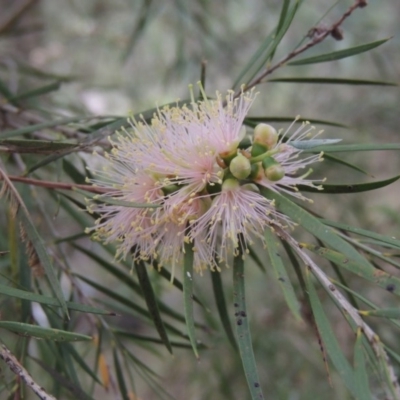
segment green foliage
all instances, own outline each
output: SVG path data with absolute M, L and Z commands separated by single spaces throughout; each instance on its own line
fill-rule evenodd
M 374 14 L 358 0 L 345 9 L 335 1 L 327 25 L 312 26 L 307 15 L 315 2 L 285 0 L 278 5 L 254 1 L 254 9 L 263 8 L 247 27 L 252 36 L 248 47 L 240 44 L 240 26 L 221 5 L 197 1 L 193 7 L 176 1 L 161 32 L 152 19 L 163 18 L 151 0 L 128 6 L 121 0 L 111 6 L 106 2 L 56 2 L 39 7 L 28 1 L 26 7 L 7 6 L 7 17 L 0 24 L 1 45 L 16 43 L 31 50 L 30 57 L 11 51 L 0 63 L 0 304 L 1 358 L 12 360 L 1 365 L 0 398 L 16 398 L 25 391 L 28 399 L 51 393 L 59 399 L 136 398 L 179 399 L 182 384 L 187 390 L 186 398 L 263 399 L 263 391 L 270 398 L 384 398 L 400 399 L 400 390 L 396 375 L 400 369 L 399 328 L 400 242 L 391 232 L 399 232 L 397 204 L 398 190 L 398 125 L 380 105 L 381 97 L 399 86 L 384 55 L 392 40 L 367 38 L 331 43 L 346 19 L 349 32 L 361 22 L 352 16 Z M 232 87 L 236 94 L 257 87 L 261 106 L 244 120 L 248 134 L 240 147 L 246 149 L 251 144 L 253 128 L 261 122 L 282 126 L 307 122 L 326 128 L 329 138 L 291 143 L 311 156 L 324 151 L 325 162 L 316 168 L 330 177 L 317 188 L 299 184 L 298 189 L 312 197 L 314 203 L 295 200 L 271 188 L 259 187 L 261 193 L 297 225 L 294 231 L 273 224 L 265 233 L 266 248 L 256 241 L 230 259 L 233 276 L 221 265 L 221 271 L 194 272 L 195 250 L 188 240 L 183 247 L 184 265 L 162 265 L 162 260 L 123 260 L 115 258 L 115 243 L 94 243 L 85 232 L 100 216 L 87 212 L 86 201 L 122 207 L 156 209 L 161 205 L 125 201 L 85 182 L 102 169 L 91 153 L 106 153 L 111 149 L 107 137 L 130 126 L 124 111 L 89 111 L 93 103 L 81 101 L 90 85 L 99 90 L 116 89 L 119 98 L 128 97 L 133 120 L 149 123 L 162 105 L 182 107 L 192 100 L 170 101 L 187 91 L 187 84 L 199 78 L 201 58 L 190 55 L 194 42 L 202 46 L 209 60 L 209 70 L 203 64 L 202 81 L 211 97 L 219 85 Z M 59 61 L 70 62 L 69 68 L 52 69 L 40 62 L 41 44 L 24 40 L 24 29 L 35 29 L 36 17 L 44 23 L 44 36 L 50 41 L 52 25 L 63 14 L 80 36 L 99 41 L 89 26 L 99 29 L 109 18 L 114 20 L 109 38 L 100 37 L 100 50 L 108 43 L 108 70 L 94 83 L 90 68 L 103 68 L 95 57 L 77 69 L 66 45 L 54 44 L 54 54 L 60 51 Z M 60 27 L 54 43 L 74 42 L 76 37 L 66 40 Z M 297 117 L 290 106 L 291 101 L 311 118 Z M 318 100 L 302 108 L 307 91 Z M 372 36 L 388 35 L 377 22 Z M 381 214 L 369 204 L 387 204 L 386 212 Z M 377 78 L 367 68 L 370 63 L 379 67 Z M 288 104 L 288 108 L 276 113 L 275 104 Z M 14 372 L 18 364 L 25 368 L 19 378 Z M 185 36 L 187 23 L 197 36 Z M 370 127 L 374 109 L 379 124 Z M 314 47 L 319 49 L 313 55 L 300 57 Z M 226 4 L 233 15 L 238 4 Z M 345 69 L 350 57 L 356 67 Z M 170 49 L 170 29 L 176 42 Z M 229 60 L 215 68 L 218 58 Z M 339 100 L 331 102 L 336 87 Z M 278 76 L 281 69 L 292 76 Z M 291 48 L 301 34 L 302 42 Z M 347 101 L 355 92 L 356 102 Z M 155 78 L 150 71 L 160 68 Z M 159 52 L 151 57 L 152 46 Z M 369 176 L 367 183 L 359 173 Z M 162 83 L 162 91 L 153 89 Z

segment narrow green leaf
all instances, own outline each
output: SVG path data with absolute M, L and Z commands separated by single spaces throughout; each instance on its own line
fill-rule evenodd
M 188 333 L 193 350 L 197 360 L 199 357 L 195 335 L 195 328 L 193 312 L 193 269 L 194 259 L 193 244 L 185 242 L 184 249 L 184 257 L 183 280 L 184 310 L 186 323 Z
M 289 19 L 289 23 L 285 23 L 287 18 L 287 14 L 289 10 L 290 2 L 290 0 L 284 0 L 282 3 L 281 13 L 280 13 L 278 25 L 276 28 L 276 35 L 274 35 L 274 39 L 273 48 L 268 58 L 269 58 L 270 62 L 274 56 L 275 52 L 276 49 L 286 32 L 289 27 L 294 15 Z M 281 37 L 279 41 L 276 40 L 277 37 Z
M 154 270 L 158 272 L 160 276 L 161 276 L 169 282 L 172 282 L 173 286 L 174 286 L 179 290 L 183 292 L 183 284 L 176 277 L 172 277 L 171 273 L 165 268 L 158 265 L 158 263 L 153 260 L 151 264 L 154 268 Z M 193 295 L 193 301 L 195 302 L 205 309 L 207 308 L 205 306 L 196 295 Z
M 396 319 L 400 319 L 400 308 L 380 308 L 382 309 L 370 310 L 361 310 L 360 309 L 359 314 L 365 316 L 370 316 L 387 318 Z
M 130 397 L 128 393 L 127 388 L 119 360 L 116 348 L 114 346 L 113 350 L 113 353 L 114 365 L 118 383 L 119 389 L 119 394 L 121 395 L 123 400 L 130 400 Z
M 45 71 L 42 69 L 36 68 L 20 59 L 16 60 L 15 61 L 18 67 L 18 71 L 22 73 L 27 74 L 30 78 L 33 76 L 40 79 L 47 79 L 45 80 L 51 79 L 58 80 L 62 82 L 68 82 L 79 79 L 79 75 L 73 75 L 59 74 L 51 72 Z
M 55 245 L 66 242 L 70 242 L 70 244 L 72 244 L 76 241 L 83 238 L 87 238 L 87 234 L 83 232 L 80 232 L 78 233 L 64 237 L 57 239 L 54 240 L 50 242 L 51 244 Z
M 365 52 L 377 47 L 389 40 L 391 38 L 386 38 L 384 39 L 365 44 L 349 48 L 342 50 L 332 52 L 310 57 L 305 58 L 295 61 L 290 62 L 286 65 L 296 66 L 294 65 L 304 65 L 318 63 L 327 62 L 335 60 L 341 59 Z
M 388 354 L 393 357 L 395 361 L 399 364 L 400 364 L 400 354 L 397 353 L 391 349 L 386 345 L 384 343 L 384 347 Z
M 400 249 L 400 240 L 398 240 L 394 237 L 386 236 L 388 235 L 383 235 L 356 227 L 353 227 L 349 225 L 328 220 L 324 219 L 319 220 L 326 225 L 327 225 L 343 230 L 374 239 L 391 245 L 396 247 Z
M 136 371 L 140 376 L 148 385 L 153 391 L 156 396 L 161 400 L 169 399 L 170 400 L 176 400 L 170 393 L 169 394 L 162 383 L 158 383 L 162 380 L 155 372 L 145 368 L 145 365 L 136 358 L 135 359 L 132 353 L 130 353 L 125 347 L 125 353 L 127 353 L 130 359 L 135 360 L 134 362 L 137 367 Z
M 9 89 L 7 84 L 1 79 L 0 80 L 0 92 L 8 101 L 13 95 L 13 94 Z
M 99 384 L 102 385 L 101 381 L 99 379 L 94 371 L 92 371 L 81 356 L 70 343 L 63 343 L 64 346 L 66 350 L 74 359 L 77 363 L 91 378 Z
M 396 181 L 400 178 L 400 175 L 391 178 L 386 180 L 357 184 L 331 185 L 323 184 L 319 185 L 322 189 L 322 190 L 304 185 L 298 185 L 298 189 L 301 191 L 313 192 L 325 194 L 355 193 L 369 191 L 381 188 L 389 185 Z
M 377 340 L 379 344 L 380 350 L 378 357 L 379 364 L 381 372 L 385 379 L 386 383 L 386 388 L 387 388 L 386 392 L 388 393 L 387 398 L 400 399 L 399 388 L 399 384 L 396 376 L 392 366 L 388 362 L 387 356 L 384 351 L 384 345 L 380 342 L 380 338 L 378 336 Z
M 61 307 L 59 301 L 55 298 L 34 293 L 14 288 L 4 285 L 0 284 L 0 293 L 10 297 L 14 297 L 51 306 Z M 115 313 L 86 305 L 67 301 L 66 304 L 68 309 L 88 313 L 106 315 L 113 315 Z
M 295 140 L 290 142 L 291 145 L 296 148 L 302 150 L 309 149 L 320 146 L 325 145 L 329 145 L 337 143 L 343 140 L 341 139 L 312 139 L 308 140 L 301 140 L 297 141 Z
M 264 122 L 267 123 L 292 123 L 294 120 L 293 116 L 286 117 L 274 116 L 265 116 L 261 117 L 248 117 L 244 119 L 244 124 L 254 128 L 258 123 Z M 336 122 L 317 119 L 309 118 L 300 118 L 296 119 L 296 123 L 310 122 L 310 123 L 330 126 L 344 128 L 349 128 L 346 125 Z
M 63 295 L 60 284 L 57 277 L 42 239 L 39 235 L 27 209 L 25 204 L 19 194 L 15 189 L 11 182 L 8 182 L 13 194 L 18 201 L 19 207 L 17 213 L 18 216 L 34 248 L 47 277 L 48 281 L 53 292 L 56 296 L 60 304 L 64 314 L 68 316 L 68 312 L 66 302 Z M 3 178 L 7 180 L 6 176 L 3 173 Z
M 93 340 L 90 336 L 85 335 L 52 328 L 47 328 L 35 325 L 12 321 L 0 321 L 0 328 L 6 329 L 12 332 L 20 334 L 24 336 L 30 336 L 43 339 L 47 339 L 57 341 L 74 341 Z
M 147 272 L 146 268 L 143 262 L 139 261 L 134 263 L 138 278 L 145 301 L 150 315 L 159 334 L 161 339 L 164 343 L 170 353 L 172 354 L 172 348 L 169 341 L 167 333 L 165 329 L 164 324 L 159 311 L 158 303 L 156 298 L 150 281 Z
M 343 274 L 341 269 L 334 263 L 330 261 L 330 264 L 336 275 L 337 276 L 342 287 L 347 287 L 349 286 L 346 279 Z M 355 297 L 350 293 L 352 292 L 346 292 L 348 300 L 355 310 L 359 308 L 356 297 Z M 323 242 L 318 239 L 317 240 L 319 246 L 323 246 Z
M 33 172 L 40 168 L 58 160 L 63 158 L 63 157 L 68 155 L 75 151 L 78 151 L 78 146 L 75 147 L 75 148 L 63 150 L 40 159 L 40 161 L 36 163 L 25 171 L 23 175 L 25 177 L 29 175 Z
M 399 251 L 400 250 L 398 247 L 388 243 L 385 243 L 379 240 L 364 238 L 362 238 L 357 240 L 358 243 L 361 243 L 369 245 L 379 246 L 385 248 L 393 249 L 397 251 Z M 400 253 L 387 253 L 381 252 L 381 254 L 391 257 L 400 257 Z
M 120 346 L 124 348 L 124 352 L 133 362 L 135 366 L 136 367 L 149 374 L 149 376 L 153 377 L 153 378 L 161 380 L 161 376 L 155 372 L 155 371 L 150 368 L 137 357 L 127 348 L 122 345 Z
M 53 154 L 62 150 L 76 148 L 77 144 L 73 142 L 69 141 L 58 141 L 36 140 L 14 139 L 7 139 L 3 140 L 0 140 L 0 145 L 8 149 L 8 151 L 16 153 L 48 154 Z
M 329 228 L 308 212 L 281 194 L 262 187 L 259 189 L 263 195 L 267 198 L 275 200 L 275 204 L 278 210 L 289 217 L 303 228 L 319 239 L 333 248 L 341 252 L 347 256 L 362 263 L 368 264 L 367 260 L 355 249 L 337 234 L 334 230 Z
M 333 78 L 311 77 L 284 77 L 282 78 L 273 78 L 268 80 L 268 82 L 296 83 L 324 84 L 334 84 L 357 85 L 363 85 L 386 86 L 398 86 L 398 84 L 394 82 L 390 82 L 369 80 L 352 79 L 348 78 L 349 79 L 343 78 Z
M 82 252 L 92 259 L 107 271 L 129 287 L 137 294 L 143 298 L 143 293 L 141 288 L 131 275 L 117 267 L 110 262 L 108 262 L 106 258 L 99 256 L 93 252 L 73 243 L 74 247 Z M 184 316 L 172 309 L 159 299 L 158 302 L 158 306 L 161 311 L 167 315 L 181 322 L 185 322 Z M 204 329 L 205 327 L 199 323 L 198 326 Z
M 298 321 L 302 320 L 300 312 L 300 305 L 291 282 L 281 258 L 279 251 L 279 240 L 275 234 L 271 230 L 267 228 L 265 231 L 265 237 L 267 245 L 267 251 L 277 279 L 289 308 L 295 317 Z
M 95 201 L 108 204 L 126 207 L 139 208 L 157 208 L 161 206 L 162 205 L 143 203 L 139 203 L 120 200 L 110 197 L 102 195 L 96 194 L 94 194 L 85 190 L 83 190 L 74 187 L 73 190 Z
M 75 182 L 73 183 L 81 184 L 85 184 L 86 180 L 85 181 L 86 175 L 86 171 L 84 172 L 79 171 L 79 169 L 71 162 L 65 158 L 62 161 L 62 163 L 63 171 Z
M 42 361 L 34 357 L 29 357 L 33 360 L 54 379 L 54 381 L 58 383 L 57 387 L 62 387 L 66 389 L 73 395 L 75 399 L 84 400 L 95 400 L 91 396 L 87 395 L 84 391 L 72 383 L 72 382 L 59 372 L 54 369 L 49 367 Z
M 220 272 L 215 270 L 216 271 L 210 271 L 211 276 L 214 295 L 219 315 L 224 329 L 229 341 L 233 348 L 237 351 L 237 345 L 231 325 L 227 310 L 222 281 L 221 277 Z
M 138 341 L 153 343 L 163 345 L 165 345 L 163 341 L 160 339 L 156 337 L 150 337 L 147 335 L 139 335 L 134 333 L 121 330 L 117 329 L 113 329 L 112 331 L 115 335 L 120 336 L 131 339 L 131 340 Z M 173 347 L 190 349 L 192 348 L 190 343 L 173 341 L 170 341 L 171 346 Z M 198 347 L 201 348 L 206 348 L 206 346 L 202 343 L 197 343 Z
M 278 24 L 277 29 L 277 31 L 278 35 L 280 33 L 282 28 L 284 25 L 286 18 L 288 10 L 289 10 L 290 0 L 284 0 L 282 4 L 282 6 Z
M 249 249 L 249 254 L 250 256 L 256 264 L 260 269 L 261 271 L 266 272 L 266 269 L 259 257 L 257 253 L 256 253 L 252 247 L 253 246 L 249 246 L 248 251 Z
M 298 1 L 294 4 L 290 11 L 289 10 L 290 0 L 284 0 L 281 11 L 280 17 L 276 31 L 276 35 L 274 35 L 274 39 L 272 43 L 271 47 L 266 54 L 265 59 L 271 61 L 279 44 L 283 38 L 291 24 L 299 6 L 300 2 Z
M 328 160 L 334 163 L 342 164 L 343 165 L 357 171 L 367 175 L 372 176 L 372 175 L 363 169 L 342 159 L 338 157 L 330 155 L 325 153 L 323 156 L 324 160 Z
M 80 279 L 87 283 L 110 298 L 121 304 L 126 308 L 122 311 L 126 312 L 127 308 L 131 314 L 136 315 L 131 312 L 133 310 L 138 314 L 146 318 L 147 319 L 151 320 L 148 310 L 142 307 L 137 305 L 136 303 L 117 293 L 113 290 L 109 288 L 103 286 L 95 282 L 84 276 L 78 274 L 74 274 Z M 164 326 L 171 332 L 182 337 L 186 338 L 188 337 L 171 324 L 164 322 Z M 97 301 L 108 305 L 112 302 L 107 301 L 104 299 L 98 299 Z M 114 302 L 114 307 L 118 306 Z
M 247 311 L 245 295 L 245 286 L 244 263 L 242 252 L 240 250 L 239 253 L 234 259 L 233 264 L 233 285 L 235 317 L 237 340 L 240 356 L 248 385 L 252 400 L 257 400 L 264 399 L 253 350 Z
M 361 295 L 356 291 L 352 290 L 341 282 L 331 278 L 330 280 L 334 285 L 339 287 L 359 300 L 368 306 L 375 310 L 378 308 L 376 305 Z M 398 326 L 400 329 L 400 324 Z M 394 323 L 396 324 L 395 320 Z
M 317 327 L 328 354 L 338 373 L 347 387 L 354 396 L 355 394 L 354 371 L 342 351 L 331 327 L 328 319 L 324 311 L 311 278 L 312 277 L 311 273 L 308 269 L 306 272 L 306 283 L 310 302 Z
M 354 246 L 358 248 L 359 248 L 365 252 L 370 254 L 400 269 L 400 263 L 396 262 L 393 258 L 397 256 L 394 254 L 383 253 L 380 251 L 376 250 L 371 247 L 367 245 L 365 245 L 360 241 L 354 240 L 346 235 L 345 235 L 341 233 L 340 234 L 343 238 Z M 372 261 L 370 262 L 374 265 L 375 265 Z
M 69 117 L 71 118 L 66 118 L 53 121 L 50 121 L 42 123 L 30 125 L 25 127 L 9 131 L 5 131 L 1 133 L 1 140 L 8 138 L 21 135 L 26 134 L 32 133 L 43 129 L 50 128 L 63 125 L 70 123 L 82 121 L 82 117 Z
M 96 349 L 93 362 L 93 371 L 96 376 L 98 375 L 98 371 L 100 367 L 100 357 L 103 357 L 102 348 L 104 333 L 103 329 L 99 328 L 97 330 L 97 335 L 94 336 L 93 344 L 96 348 Z M 93 394 L 95 387 L 95 381 L 93 380 L 91 384 L 90 393 Z M 100 384 L 103 385 L 103 382 Z
M 322 151 L 323 152 L 331 153 L 334 152 L 345 152 L 364 151 L 368 151 L 391 150 L 400 150 L 400 143 L 392 143 L 382 144 L 376 143 L 372 144 L 368 143 L 369 144 L 358 144 L 340 145 L 320 146 L 310 149 L 303 150 L 306 152 L 313 152 L 317 153 Z
M 308 297 L 307 296 L 306 287 L 302 269 L 298 260 L 296 257 L 295 253 L 292 248 L 287 242 L 282 239 L 281 238 L 281 242 L 286 252 L 289 259 L 290 263 L 294 270 L 297 276 L 304 298 Z
M 354 384 L 356 395 L 356 399 L 363 400 L 373 399 L 369 387 L 368 376 L 366 368 L 366 364 L 364 355 L 363 350 L 363 335 L 362 331 L 359 327 L 357 331 L 357 336 L 354 351 L 354 377 L 355 379 Z
M 62 358 L 62 363 L 64 371 L 66 371 L 66 374 L 69 378 L 75 387 L 81 389 L 81 386 L 78 378 L 76 366 L 73 364 L 71 355 L 70 354 L 66 349 L 64 345 L 66 343 L 57 343 L 57 346 L 59 350 L 60 354 Z
M 240 85 L 244 83 L 244 77 L 252 72 L 251 78 L 255 76 L 265 64 L 265 57 L 260 61 L 261 56 L 264 54 L 271 44 L 273 40 L 275 35 L 276 29 L 274 29 L 263 41 L 257 50 L 244 67 L 239 74 L 235 81 L 233 85 L 233 90 Z
M 57 90 L 60 88 L 61 82 L 57 81 L 29 91 L 23 93 L 17 94 L 8 99 L 10 102 L 14 102 L 40 96 Z
M 135 23 L 133 27 L 132 32 L 127 39 L 127 44 L 121 59 L 125 62 L 132 53 L 135 46 L 138 42 L 139 38 L 143 35 L 147 24 L 151 14 L 150 12 L 151 8 L 151 4 L 152 0 L 147 0 L 142 2 L 140 10 L 135 14 L 137 15 Z
M 271 60 L 279 44 L 285 35 L 291 24 L 299 6 L 302 1 L 301 0 L 295 2 L 295 3 L 290 10 L 282 10 L 285 15 L 285 20 L 278 22 L 278 26 L 268 36 L 263 44 L 261 53 L 256 52 L 257 57 L 246 65 L 247 68 L 246 73 L 246 84 L 249 84 L 254 77 L 262 70 L 266 67 L 267 63 Z M 234 87 L 238 83 L 242 83 L 236 80 Z
M 391 293 L 395 294 L 400 296 L 400 279 L 380 269 L 375 268 L 365 260 L 364 262 L 358 262 L 348 258 L 347 256 L 332 250 L 310 244 L 302 244 L 306 248 L 321 256 L 333 262 L 340 267 L 342 267 L 359 276 L 378 285 Z

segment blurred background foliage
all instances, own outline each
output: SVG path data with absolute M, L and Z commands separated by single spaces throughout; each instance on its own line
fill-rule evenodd
M 0 0 L 0 76 L 2 140 L 10 131 L 55 120 L 72 120 L 6 137 L 42 140 L 74 139 L 85 140 L 91 132 L 109 134 L 122 123 L 118 118 L 188 97 L 188 84 L 199 81 L 202 61 L 207 59 L 206 88 L 209 93 L 230 88 L 243 67 L 278 21 L 282 2 L 277 0 L 198 1 L 116 0 Z M 117 312 L 118 317 L 71 311 L 71 321 L 60 319 L 56 308 L 1 295 L 0 319 L 31 323 L 93 336 L 92 341 L 74 343 L 32 339 L 1 330 L 1 339 L 14 353 L 37 381 L 58 398 L 133 399 L 248 399 L 248 391 L 239 358 L 232 350 L 222 329 L 213 299 L 210 276 L 195 278 L 195 292 L 204 306 L 196 306 L 196 319 L 202 323 L 197 335 L 208 348 L 201 350 L 200 362 L 196 360 L 185 337 L 185 326 L 182 320 L 182 293 L 155 271 L 148 271 L 165 322 L 171 324 L 168 332 L 177 344 L 172 357 L 162 345 L 147 341 L 149 337 L 159 341 L 129 261 L 124 264 L 113 262 L 113 250 L 91 242 L 82 232 L 94 221 L 82 211 L 82 196 L 67 192 L 55 192 L 29 185 L 15 183 L 58 271 L 64 296 L 71 301 Z M 350 398 L 335 370 L 330 367 L 331 387 L 315 330 L 309 324 L 296 321 L 290 313 L 272 273 L 263 273 L 250 261 L 248 279 L 248 306 L 251 316 L 254 349 L 266 399 Z M 303 118 L 332 121 L 347 127 L 319 124 L 329 138 L 343 138 L 346 143 L 375 143 L 398 142 L 400 94 L 397 87 L 333 85 L 268 82 L 259 87 L 260 94 L 251 111 L 251 115 L 293 118 L 300 114 Z M 371 0 L 366 8 L 356 11 L 343 25 L 344 39 L 339 41 L 329 38 L 306 55 L 328 52 L 392 36 L 391 40 L 372 52 L 330 63 L 281 68 L 269 77 L 340 77 L 398 82 L 400 77 L 399 29 L 400 3 L 396 0 Z M 347 223 L 384 234 L 399 237 L 399 183 L 365 194 L 318 195 L 312 209 L 326 218 Z M 9 144 L 1 149 L 1 158 L 9 174 L 51 181 L 84 183 L 85 165 L 90 162 L 93 145 L 59 158 L 56 149 L 13 152 Z M 52 296 L 49 286 L 41 281 L 41 268 L 27 269 L 26 243 L 21 242 L 10 202 L 4 196 L 0 204 L 0 253 L 0 273 L 1 284 Z M 377 152 L 347 153 L 342 157 L 368 171 L 367 176 L 326 161 L 313 176 L 327 176 L 330 183 L 350 183 L 390 178 L 400 171 L 400 159 L 396 152 Z M 276 52 L 275 59 L 279 59 L 293 49 L 332 6 L 322 23 L 328 25 L 338 18 L 352 1 L 305 0 Z M 345 353 L 350 357 L 354 334 L 322 290 L 320 296 Z M 0 399 L 34 398 L 5 366 L 0 367 Z M 362 291 L 372 300 L 396 306 L 395 300 L 373 286 L 349 275 L 353 289 Z M 379 320 L 371 325 L 399 352 L 395 331 L 379 328 Z M 231 315 L 231 272 L 223 271 L 221 277 L 224 282 Z M 379 384 L 375 381 L 377 398 L 383 398 Z

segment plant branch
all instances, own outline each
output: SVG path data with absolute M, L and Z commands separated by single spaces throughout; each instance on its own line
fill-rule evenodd
M 27 121 L 30 124 L 39 124 L 44 123 L 49 121 L 33 113 L 14 106 L 11 104 L 1 104 L 0 108 L 3 113 L 7 115 L 8 114 L 19 120 Z M 56 125 L 51 128 L 60 132 L 67 137 L 72 138 L 79 138 L 86 136 L 82 133 L 78 132 L 77 130 L 60 125 Z M 18 123 L 18 121 L 11 120 L 7 119 L 5 122 L 6 124 L 11 126 L 16 129 L 18 129 L 25 125 L 25 123 Z
M 278 236 L 284 240 L 290 245 L 300 258 L 310 270 L 327 292 L 341 307 L 344 313 L 348 315 L 365 336 L 377 358 L 385 363 L 386 370 L 390 379 L 394 393 L 387 388 L 388 399 L 394 398 L 396 399 L 400 399 L 400 387 L 395 373 L 393 367 L 390 362 L 389 358 L 379 337 L 362 318 L 358 312 L 342 294 L 326 275 L 302 248 L 301 245 L 279 226 L 273 224 L 273 228 Z
M 0 358 L 4 360 L 4 361 L 12 372 L 13 372 L 25 382 L 28 387 L 42 400 L 56 400 L 56 398 L 49 394 L 38 384 L 34 381 L 32 377 L 26 369 L 21 365 L 17 359 L 4 344 L 0 348 Z
M 0 34 L 2 34 L 8 31 L 18 20 L 23 14 L 27 12 L 29 8 L 35 4 L 37 0 L 26 0 L 13 5 L 14 9 L 11 12 L 2 22 L 0 26 Z
M 69 183 L 55 182 L 49 181 L 45 181 L 17 176 L 8 176 L 9 181 L 19 182 L 23 183 L 51 189 L 74 190 L 74 188 L 84 190 L 89 192 L 102 194 L 109 192 L 109 189 L 106 189 L 90 185 Z M 0 181 L 4 179 L 0 173 Z
M 277 63 L 274 65 L 267 68 L 257 77 L 242 89 L 246 91 L 264 82 L 264 78 L 269 75 L 277 69 L 281 67 L 289 61 L 298 55 L 302 53 L 321 42 L 328 36 L 333 34 L 334 32 L 338 32 L 340 25 L 358 8 L 364 8 L 367 4 L 366 0 L 355 0 L 354 4 L 335 22 L 328 28 L 322 29 L 315 29 L 315 34 L 311 41 L 300 47 L 294 50 Z M 240 95 L 240 91 L 237 95 Z

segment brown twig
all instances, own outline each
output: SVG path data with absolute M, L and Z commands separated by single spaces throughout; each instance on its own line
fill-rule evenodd
M 0 346 L 0 358 L 3 359 L 11 371 L 15 373 L 18 377 L 24 381 L 29 388 L 42 400 L 56 400 L 56 398 L 49 394 L 38 384 L 34 381 L 32 377 L 26 369 L 21 365 L 17 359 L 5 345 Z
M 110 191 L 110 190 L 90 185 L 69 183 L 55 182 L 49 181 L 45 181 L 17 176 L 8 176 L 8 179 L 15 182 L 19 182 L 23 183 L 51 189 L 74 190 L 74 188 L 84 190 L 89 192 L 102 194 Z M 2 176 L 0 174 L 0 181 L 2 180 Z
M 7 16 L 5 20 L 1 22 L 0 29 L 0 34 L 2 34 L 11 28 L 25 12 L 27 12 L 29 8 L 35 4 L 37 0 L 26 0 L 26 1 L 15 4 L 13 9 L 9 16 Z
M 244 88 L 243 90 L 248 90 L 264 82 L 264 78 L 269 75 L 277 69 L 281 67 L 285 64 L 290 60 L 312 47 L 323 41 L 326 37 L 330 35 L 334 32 L 338 32 L 340 25 L 358 8 L 364 8 L 367 4 L 366 0 L 355 0 L 355 3 L 334 23 L 328 28 L 320 29 L 312 36 L 312 40 L 304 45 L 294 50 L 277 63 L 276 64 L 265 69 L 261 74 L 248 84 Z M 240 92 L 235 95 L 240 96 Z

